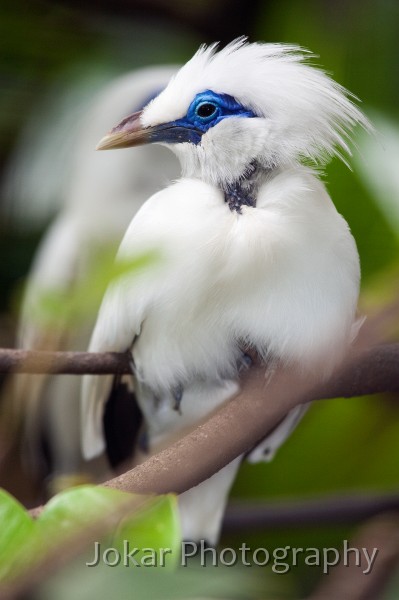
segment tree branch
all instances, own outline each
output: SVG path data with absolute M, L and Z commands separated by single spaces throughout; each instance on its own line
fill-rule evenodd
M 200 483 L 221 469 L 239 455 L 247 453 L 297 405 L 314 400 L 388 392 L 399 391 L 399 344 L 379 346 L 359 356 L 332 378 L 326 385 L 315 387 L 313 381 L 295 376 L 287 369 L 279 371 L 266 383 L 264 366 L 251 367 L 244 378 L 241 392 L 220 408 L 206 421 L 178 441 L 129 471 L 107 482 L 107 486 L 139 493 L 181 493 Z
M 224 520 L 224 531 L 230 533 L 257 531 L 264 529 L 299 528 L 312 526 L 331 525 L 346 523 L 353 525 L 384 512 L 399 511 L 399 493 L 392 493 L 378 494 L 367 492 L 326 496 L 299 500 L 262 502 L 250 501 L 232 503 L 228 506 Z
M 131 358 L 128 353 L 109 352 L 105 353 L 71 352 L 31 351 L 26 350 L 4 349 L 0 349 L 0 373 L 29 373 L 42 374 L 46 373 L 61 374 L 126 374 L 131 373 Z
M 335 600 L 339 599 L 362 600 L 373 600 L 384 597 L 386 588 L 393 576 L 399 562 L 399 519 L 397 513 L 388 513 L 377 517 L 363 525 L 350 543 L 351 548 L 358 548 L 361 559 L 361 566 L 356 566 L 353 553 L 348 565 L 342 561 L 327 575 L 322 578 L 319 585 L 308 600 Z M 366 548 L 370 557 L 375 549 L 377 549 L 376 559 L 372 568 L 368 572 L 364 552 Z
M 243 378 L 241 392 L 221 407 L 204 422 L 179 440 L 132 469 L 108 481 L 103 485 L 122 490 L 144 494 L 151 493 L 162 494 L 172 492 L 179 494 L 197 485 L 211 476 L 237 457 L 248 452 L 297 405 L 314 400 L 399 391 L 399 344 L 379 346 L 358 355 L 347 364 L 324 385 L 315 387 L 314 382 L 300 377 L 286 369 L 281 369 L 269 380 L 265 380 L 265 368 L 257 365 L 248 370 Z M 102 373 L 129 372 L 129 362 L 126 354 L 109 353 L 105 355 L 81 353 L 54 353 L 61 361 L 52 363 L 65 372 L 73 372 L 76 356 L 78 363 L 82 355 L 90 361 L 90 372 Z M 31 512 L 35 516 L 41 511 L 39 507 Z M 31 356 L 46 354 L 48 360 L 48 353 L 35 353 Z
M 83 352 L 64 352 L 34 351 L 14 349 L 0 349 L 0 373 L 32 373 L 41 374 L 45 373 L 62 374 L 96 374 L 100 375 L 111 374 L 131 374 L 131 358 L 129 353 L 107 352 L 103 353 Z M 399 343 L 377 346 L 365 353 L 353 363 L 343 369 L 334 379 L 330 379 L 323 393 L 327 393 L 326 398 L 342 396 L 348 397 L 383 392 L 398 391 Z
M 323 386 L 314 386 L 314 380 L 302 377 L 288 369 L 279 369 L 270 380 L 265 380 L 265 367 L 257 364 L 246 372 L 243 378 L 241 392 L 220 408 L 204 422 L 181 439 L 131 470 L 106 482 L 106 486 L 137 493 L 181 493 L 205 480 L 239 455 L 247 453 L 296 405 L 314 400 L 399 391 L 399 344 L 376 347 L 353 358 Z M 0 355 L 0 368 L 33 372 L 37 369 L 54 372 L 126 373 L 130 371 L 129 356 L 125 354 L 109 353 L 104 355 L 81 353 L 29 353 L 14 351 L 10 354 L 3 351 Z M 397 509 L 398 495 L 381 498 L 370 498 L 362 506 L 358 498 L 327 502 L 318 513 L 314 501 L 300 507 L 280 506 L 280 512 L 276 509 L 262 514 L 263 524 L 276 526 L 278 519 L 285 524 L 318 522 L 326 518 L 342 522 L 343 518 L 358 519 L 390 508 Z M 392 542 L 372 580 L 363 578 L 357 583 L 357 599 L 372 600 L 368 591 L 381 589 L 391 572 L 393 563 L 398 558 L 397 539 Z M 349 580 L 339 576 L 324 581 L 311 598 L 335 598 L 337 589 L 346 590 L 352 587 Z M 242 515 L 238 527 L 249 528 L 249 518 Z M 382 536 L 373 545 L 382 548 L 389 526 Z

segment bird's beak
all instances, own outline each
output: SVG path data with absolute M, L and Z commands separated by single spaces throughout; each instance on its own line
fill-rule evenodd
M 143 127 L 140 118 L 143 111 L 138 111 L 125 118 L 104 137 L 100 141 L 95 150 L 102 150 L 124 148 L 151 143 L 162 143 L 173 144 L 187 142 L 198 144 L 201 139 L 202 132 L 193 125 L 184 120 L 180 120 L 161 124 L 154 126 Z
M 107 134 L 101 139 L 96 148 L 96 150 L 118 149 L 141 145 L 151 142 L 151 132 L 156 128 L 150 127 L 144 128 L 141 124 L 140 118 L 143 111 L 138 111 L 126 117 Z

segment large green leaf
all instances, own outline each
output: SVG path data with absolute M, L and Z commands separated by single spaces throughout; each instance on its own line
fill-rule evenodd
M 94 526 L 94 534 L 99 542 L 104 536 L 102 521 L 117 511 L 117 522 L 107 537 L 107 543 L 111 546 L 122 551 L 125 544 L 142 549 L 149 548 L 155 553 L 154 561 L 162 549 L 170 547 L 172 560 L 168 560 L 168 565 L 177 560 L 179 554 L 180 534 L 176 499 L 173 495 L 159 496 L 141 496 L 125 493 L 114 489 L 86 485 L 69 489 L 55 496 L 47 505 L 39 519 L 39 523 L 42 531 L 49 540 L 54 539 L 58 544 L 61 538 L 67 539 L 71 535 L 75 535 L 82 526 Z M 133 502 L 133 510 L 126 514 L 124 507 Z M 134 559 L 141 560 L 144 552 L 140 552 Z
M 172 495 L 152 497 L 134 495 L 107 488 L 87 485 L 66 490 L 54 497 L 46 506 L 38 519 L 34 521 L 23 507 L 6 492 L 0 492 L 0 511 L 2 526 L 2 534 L 0 544 L 0 571 L 1 579 L 11 579 L 28 572 L 37 564 L 50 560 L 54 552 L 62 556 L 64 547 L 78 551 L 95 541 L 104 548 L 111 547 L 122 553 L 127 548 L 140 548 L 140 552 L 134 555 L 136 560 L 151 560 L 150 551 L 145 549 L 151 549 L 154 564 L 159 564 L 159 558 L 166 547 L 169 551 L 166 566 L 173 567 L 179 559 L 180 535 L 176 498 Z
M 1 525 L 0 546 L 0 580 L 3 580 L 11 574 L 27 568 L 34 562 L 35 550 L 37 543 L 38 529 L 37 525 L 29 515 L 23 506 L 4 490 L 0 490 L 0 521 Z

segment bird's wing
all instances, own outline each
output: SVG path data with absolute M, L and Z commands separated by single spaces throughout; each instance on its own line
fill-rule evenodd
M 108 289 L 103 301 L 93 333 L 88 351 L 97 352 L 104 352 L 109 351 L 122 352 L 131 350 L 134 340 L 140 331 L 142 320 L 138 311 L 133 315 L 131 309 L 129 312 L 129 300 L 134 299 L 134 286 L 132 291 L 128 276 L 112 284 Z M 103 420 L 106 404 L 111 398 L 114 382 L 114 375 L 87 375 L 83 377 L 81 400 L 81 438 L 83 455 L 87 461 L 102 453 L 106 448 Z
M 163 254 L 162 236 L 166 225 L 156 212 L 158 207 L 163 205 L 165 195 L 169 196 L 169 191 L 163 190 L 150 198 L 139 210 L 130 224 L 120 246 L 117 256 L 117 263 L 121 264 L 126 263 L 128 270 L 130 261 L 135 257 L 148 256 L 149 260 L 145 267 L 126 272 L 117 278 L 109 287 L 104 297 L 90 343 L 89 350 L 93 352 L 105 352 L 110 351 L 121 352 L 130 351 L 135 340 L 140 333 L 143 322 L 154 304 L 156 305 L 163 290 L 162 282 L 167 281 L 170 270 L 170 264 Z M 105 407 L 113 386 L 113 376 L 86 375 L 83 379 L 81 401 L 81 430 L 83 455 L 88 460 L 105 451 L 105 441 L 103 427 L 103 418 Z M 153 226 L 154 217 L 161 223 L 158 228 Z M 155 256 L 159 250 L 160 256 Z M 153 253 L 154 259 L 150 260 Z
M 133 377 L 124 375 L 126 376 L 115 376 L 113 382 L 112 388 L 105 405 L 103 417 L 103 428 L 108 460 L 112 468 L 116 468 L 130 459 L 133 455 L 139 435 L 143 420 L 143 416 L 135 396 Z
M 303 404 L 292 409 L 282 421 L 272 430 L 270 434 L 247 455 L 247 459 L 250 463 L 269 462 L 273 459 L 276 453 L 285 442 L 297 426 L 309 407 L 309 404 Z

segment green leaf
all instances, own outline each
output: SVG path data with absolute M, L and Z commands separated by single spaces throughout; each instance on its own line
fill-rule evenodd
M 176 499 L 173 495 L 150 497 L 135 495 L 104 487 L 86 485 L 68 489 L 55 496 L 46 506 L 39 518 L 40 528 L 48 540 L 54 540 L 58 543 L 79 531 L 83 526 L 100 525 L 99 530 L 104 519 L 116 512 L 117 516 L 116 531 L 112 536 L 111 542 L 112 546 L 121 549 L 125 541 L 132 546 L 142 548 L 152 548 L 157 554 L 161 548 L 172 548 L 174 558 L 178 558 L 178 550 L 180 543 L 180 533 Z M 117 512 L 132 502 L 133 513 L 126 516 L 123 510 L 120 517 Z M 100 532 L 98 541 L 104 537 L 104 533 Z M 170 560 L 169 565 L 174 561 Z
M 0 490 L 0 521 L 1 525 L 0 548 L 0 581 L 5 579 L 29 567 L 34 561 L 35 549 L 37 545 L 38 532 L 37 525 L 29 515 L 23 506 L 4 490 Z
M 62 554 L 63 546 L 77 540 L 82 547 L 95 539 L 105 547 L 113 547 L 122 552 L 126 546 L 132 548 L 141 548 L 136 560 L 150 560 L 149 551 L 144 549 L 151 549 L 154 566 L 160 563 L 159 559 L 165 548 L 169 550 L 165 566 L 173 567 L 179 561 L 180 535 L 176 498 L 172 495 L 154 497 L 134 495 L 103 487 L 85 485 L 65 490 L 50 500 L 37 520 L 33 520 L 23 506 L 5 491 L 0 491 L 0 515 L 2 526 L 2 534 L 0 540 L 0 580 L 15 578 L 35 567 L 40 562 L 44 561 L 55 552 Z
M 125 549 L 127 541 L 132 546 L 141 550 L 135 556 L 137 562 L 141 561 L 143 565 L 150 566 L 153 559 L 154 566 L 176 567 L 180 560 L 180 550 L 181 544 L 180 525 L 177 508 L 177 500 L 175 496 L 169 495 L 156 497 L 138 513 L 122 522 L 115 536 L 114 543 L 120 549 Z

